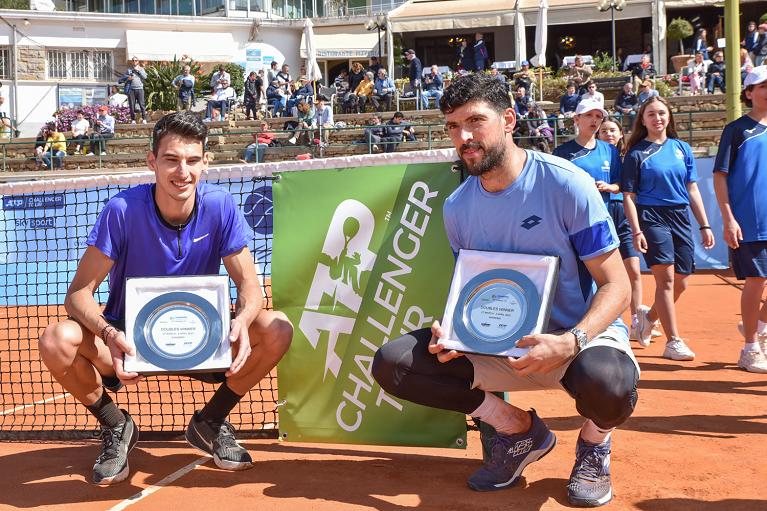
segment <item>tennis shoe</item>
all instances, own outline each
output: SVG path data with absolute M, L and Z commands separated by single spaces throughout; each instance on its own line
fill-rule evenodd
M 738 367 L 753 373 L 767 373 L 767 358 L 761 351 L 753 352 L 747 352 L 742 350 L 738 362 Z
M 663 356 L 665 358 L 677 361 L 691 361 L 695 359 L 695 354 L 686 344 L 683 339 L 676 337 L 672 337 L 666 344 Z
M 648 315 L 650 308 L 644 305 L 640 305 L 637 309 L 637 325 L 636 338 L 640 346 L 645 347 L 650 346 L 652 336 L 653 322 L 649 319 Z
M 131 417 L 125 410 L 121 410 L 125 417 L 124 421 L 117 426 L 112 428 L 102 426 L 101 438 L 102 442 L 102 450 L 93 467 L 93 483 L 101 485 L 114 484 L 125 480 L 129 474 L 128 454 L 138 442 L 139 430 Z
M 201 417 L 199 412 L 195 412 L 186 430 L 185 437 L 188 443 L 193 447 L 213 457 L 215 463 L 219 468 L 227 470 L 244 470 L 252 467 L 252 459 L 248 452 L 236 441 L 234 427 L 227 421 L 219 421 L 206 420 Z
M 601 444 L 589 444 L 579 437 L 576 446 L 576 459 L 568 484 L 568 500 L 575 507 L 597 507 L 608 503 L 612 498 L 612 493 L 610 469 L 611 439 Z
M 761 334 L 757 332 L 757 341 L 763 354 L 767 353 L 767 333 L 761 333 Z M 737 324 L 737 328 L 741 336 L 745 337 L 745 333 L 742 321 Z
M 530 410 L 532 421 L 530 429 L 524 433 L 509 435 L 497 433 L 489 440 L 490 458 L 468 480 L 469 487 L 476 491 L 494 491 L 513 486 L 518 480 L 526 466 L 540 459 L 550 452 L 556 444 L 556 437 L 536 414 L 534 410 Z

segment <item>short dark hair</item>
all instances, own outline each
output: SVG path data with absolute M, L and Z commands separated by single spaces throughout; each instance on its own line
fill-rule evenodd
M 198 115 L 189 111 L 181 111 L 168 114 L 164 116 L 155 124 L 152 135 L 152 151 L 156 156 L 162 139 L 167 135 L 176 135 L 184 139 L 188 139 L 201 142 L 205 151 L 207 139 L 208 129 L 201 119 Z
M 400 118 L 404 119 L 405 116 L 404 115 L 401 111 L 398 111 L 393 114 L 393 118 Z
M 499 113 L 503 113 L 507 109 L 512 107 L 511 101 L 507 92 L 505 85 L 494 77 L 480 73 L 463 76 L 454 81 L 445 91 L 440 101 L 440 109 L 443 114 L 451 113 L 457 108 L 474 101 L 480 101 L 486 103 Z

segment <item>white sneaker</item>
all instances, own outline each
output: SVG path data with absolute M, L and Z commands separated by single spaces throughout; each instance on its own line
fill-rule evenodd
M 295 137 L 291 137 L 288 141 L 290 144 L 295 145 L 297 141 L 297 138 Z
M 666 344 L 663 356 L 665 358 L 677 361 L 691 361 L 695 359 L 695 354 L 685 343 L 680 337 L 672 337 Z
M 96 155 L 92 152 L 89 152 L 88 151 L 87 156 L 93 156 Z
M 653 323 L 653 327 L 651 333 L 651 337 L 660 337 L 664 334 L 660 331 L 661 326 L 659 318 L 658 320 L 657 320 Z
M 647 316 L 649 312 L 650 308 L 644 305 L 640 305 L 637 309 L 637 315 L 636 338 L 640 346 L 645 347 L 650 346 L 652 335 L 653 322 Z
M 738 362 L 738 367 L 753 373 L 767 373 L 767 357 L 761 352 L 746 352 L 742 350 Z
M 147 124 L 147 120 L 145 119 L 143 119 L 142 122 L 142 124 Z
M 767 353 L 767 333 L 761 334 L 757 333 L 757 342 L 759 343 L 762 353 Z M 741 336 L 745 337 L 745 333 L 742 320 L 740 321 L 737 326 L 739 332 Z
M 130 124 L 136 124 L 136 121 L 134 120 L 132 120 Z
M 107 155 L 107 153 L 105 152 L 101 152 L 100 155 L 103 156 Z

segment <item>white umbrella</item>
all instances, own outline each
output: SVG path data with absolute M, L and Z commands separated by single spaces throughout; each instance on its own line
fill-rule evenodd
M 536 55 L 531 60 L 531 65 L 538 67 L 545 67 L 546 63 L 546 54 L 548 32 L 547 29 L 547 22 L 548 0 L 541 0 L 539 4 L 539 8 L 536 26 L 536 34 L 535 45 Z
M 526 51 L 526 39 L 524 17 L 519 7 L 520 0 L 517 0 L 515 7 L 515 18 L 514 22 L 515 30 L 515 53 L 516 65 L 520 66 L 522 61 L 527 60 Z
M 316 57 L 316 51 L 314 38 L 313 25 L 311 19 L 307 18 L 304 25 L 304 37 L 306 46 L 307 64 L 307 78 L 313 83 L 322 79 L 322 75 Z

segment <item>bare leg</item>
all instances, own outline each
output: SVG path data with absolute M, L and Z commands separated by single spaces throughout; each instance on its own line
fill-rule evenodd
M 765 311 L 767 307 L 762 306 L 760 312 L 760 305 L 766 279 L 755 277 L 747 277 L 745 283 L 741 297 L 741 309 L 745 339 L 746 343 L 756 342 L 757 326 L 757 321 L 760 320 L 764 321 L 761 316 L 765 316 Z
M 631 293 L 630 310 L 632 315 L 637 314 L 637 309 L 642 303 L 642 297 L 643 291 L 641 279 L 641 273 L 639 259 L 638 257 L 629 257 L 631 258 L 624 259 L 623 262 L 627 272 L 631 286 Z
M 653 321 L 659 319 L 668 338 L 675 337 L 679 337 L 675 312 L 675 303 L 686 288 L 686 276 L 673 273 L 673 265 L 654 265 L 650 268 L 656 281 L 655 302 L 647 316 Z

